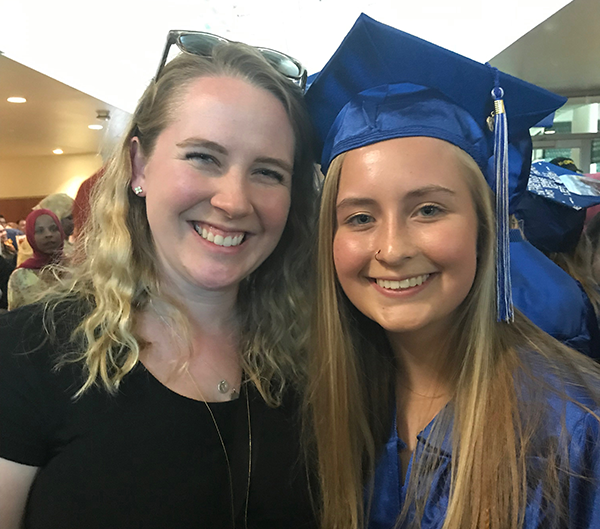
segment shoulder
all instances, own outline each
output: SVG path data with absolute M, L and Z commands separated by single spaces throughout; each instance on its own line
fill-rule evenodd
M 36 304 L 28 305 L 7 313 L 0 315 L 0 341 L 3 345 L 2 350 L 7 353 L 29 353 L 40 349 L 60 351 L 71 341 L 71 334 L 83 317 L 82 304 L 77 302 L 62 302 L 50 309 L 45 304 Z
M 564 348 L 546 356 L 540 353 L 529 351 L 521 352 L 520 357 L 524 371 L 517 373 L 515 381 L 519 396 L 521 412 L 535 422 L 541 421 L 540 428 L 551 436 L 559 436 L 565 433 L 572 435 L 581 423 L 596 423 L 600 417 L 600 367 L 583 354 Z
M 565 366 L 565 374 L 546 373 L 542 376 L 547 384 L 544 393 L 547 406 L 546 426 L 553 436 L 559 437 L 566 433 L 570 443 L 577 442 L 583 431 L 598 430 L 598 422 L 600 418 L 600 375 L 587 373 L 570 373 L 570 366 Z
M 39 275 L 37 270 L 35 270 L 24 268 L 18 268 L 13 271 L 10 281 L 14 284 L 18 283 L 24 286 L 35 283 L 39 280 Z
M 511 242 L 511 272 L 513 296 L 515 306 L 536 325 L 554 337 L 562 341 L 580 335 L 585 325 L 590 308 L 586 302 L 587 297 L 577 282 L 542 253 L 525 240 Z M 551 306 L 556 310 L 547 310 Z

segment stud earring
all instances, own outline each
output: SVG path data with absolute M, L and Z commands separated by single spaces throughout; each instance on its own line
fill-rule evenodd
M 141 186 L 137 186 L 133 188 L 133 192 L 138 196 L 142 196 L 141 195 L 143 192 L 143 190 Z

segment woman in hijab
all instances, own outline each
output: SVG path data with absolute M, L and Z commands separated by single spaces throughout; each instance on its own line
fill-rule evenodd
M 21 306 L 29 304 L 38 298 L 56 279 L 55 273 L 43 269 L 51 264 L 57 264 L 62 259 L 65 236 L 60 220 L 53 212 L 47 209 L 38 209 L 31 212 L 26 219 L 26 234 L 27 240 L 33 250 L 33 255 L 19 266 L 11 275 L 8 285 L 8 310 L 13 310 Z

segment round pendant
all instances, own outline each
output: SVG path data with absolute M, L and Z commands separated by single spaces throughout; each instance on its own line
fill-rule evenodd
M 229 383 L 224 379 L 219 382 L 217 387 L 218 391 L 222 394 L 224 394 L 228 393 L 229 389 Z

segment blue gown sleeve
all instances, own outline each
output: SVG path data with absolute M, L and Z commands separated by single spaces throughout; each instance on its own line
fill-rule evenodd
M 598 420 L 590 414 L 585 414 L 573 431 L 569 452 L 571 475 L 569 479 L 569 496 L 568 503 L 570 528 L 585 529 L 593 529 L 600 528 L 600 431 Z

